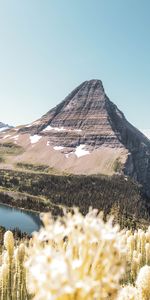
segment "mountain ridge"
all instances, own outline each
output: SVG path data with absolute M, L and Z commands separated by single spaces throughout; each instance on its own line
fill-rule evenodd
M 10 130 L 8 129 L 13 128 L 13 126 L 11 126 L 2 122 L 0 122 L 0 132 L 7 130 Z
M 74 99 L 76 96 L 76 104 L 81 101 L 80 100 L 80 96 L 82 98 L 81 94 L 86 87 L 87 87 L 88 90 L 92 90 L 99 91 L 98 96 L 98 101 L 102 103 L 108 114 L 106 116 L 109 120 L 114 132 L 119 132 L 116 130 L 117 126 L 113 127 L 112 116 L 114 120 L 116 119 L 117 115 L 124 121 L 126 120 L 127 124 L 129 125 L 131 130 L 136 130 L 136 133 L 139 134 L 142 139 L 147 143 L 149 141 L 146 141 L 145 135 L 127 121 L 124 115 L 118 108 L 107 96 L 103 87 L 102 81 L 94 79 L 89 81 L 85 81 L 72 91 L 66 98 L 53 108 L 50 110 L 39 119 L 33 123 L 33 131 L 35 127 L 35 129 L 34 134 L 39 133 L 43 130 L 48 126 L 50 125 L 53 127 L 59 127 L 63 126 L 64 127 L 66 126 L 71 127 L 71 125 L 68 126 L 68 119 L 63 119 L 63 117 L 60 121 L 60 114 L 62 114 L 62 110 L 68 111 L 67 110 L 68 105 L 72 106 L 71 105 L 71 102 L 75 102 Z M 86 126 L 86 122 L 81 118 L 82 122 L 78 122 L 75 126 L 78 129 L 82 129 Z M 93 102 L 92 92 L 85 96 L 86 99 L 84 99 L 85 103 L 87 103 L 87 97 L 91 97 Z M 80 108 L 83 108 L 79 106 L 76 110 L 75 113 L 81 112 Z M 30 125 L 27 129 L 26 127 L 20 129 L 20 131 L 25 130 L 30 130 Z M 80 117 L 78 117 L 78 121 L 80 121 Z M 88 118 L 87 123 L 89 120 L 89 115 Z M 70 115 L 70 111 L 68 108 L 69 113 Z M 113 113 L 112 115 L 112 111 L 113 109 Z M 94 128 L 95 129 L 97 130 L 97 128 Z
M 143 186 L 147 195 L 150 196 L 150 140 L 131 124 L 126 119 L 124 115 L 112 101 L 107 97 L 101 80 L 94 79 L 89 81 L 85 81 L 77 87 L 59 104 L 50 110 L 39 119 L 30 124 L 10 130 L 9 136 L 1 134 L 1 142 L 14 142 L 17 146 L 22 147 L 23 151 L 17 155 L 8 158 L 8 164 L 14 166 L 18 163 L 46 164 L 50 167 L 60 171 L 75 174 L 100 174 L 113 175 L 114 173 L 123 174 L 132 178 Z

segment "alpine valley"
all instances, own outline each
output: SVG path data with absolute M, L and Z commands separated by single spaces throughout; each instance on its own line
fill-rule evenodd
M 58 105 L 49 111 L 39 119 L 30 124 L 11 128 L 0 123 L 0 201 L 15 206 L 41 211 L 46 211 L 50 210 L 55 214 L 61 213 L 62 207 L 79 206 L 85 214 L 90 206 L 104 210 L 105 213 L 113 212 L 123 226 L 133 222 L 133 226 L 139 222 L 146 224 L 150 219 L 150 141 L 147 137 L 128 122 L 123 114 L 114 103 L 111 102 L 107 96 L 100 80 L 91 80 L 84 82 L 76 88 Z

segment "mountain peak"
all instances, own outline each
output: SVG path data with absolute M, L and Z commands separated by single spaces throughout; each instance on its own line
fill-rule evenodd
M 97 88 L 103 88 L 104 90 L 103 85 L 103 84 L 101 80 L 99 79 L 93 79 L 85 81 L 84 80 L 83 84 L 86 83 L 86 85 L 93 86 L 95 86 Z
M 51 136 L 51 143 L 54 138 L 54 143 L 56 143 L 56 136 L 59 136 L 58 141 L 61 145 L 70 147 L 78 145 L 79 143 L 86 144 L 88 147 L 97 148 L 103 145 L 112 148 L 123 148 L 131 144 L 131 140 L 136 143 L 137 139 L 146 144 L 150 143 L 146 137 L 135 128 L 126 120 L 124 115 L 113 102 L 110 101 L 106 94 L 101 80 L 95 79 L 91 79 L 83 82 L 77 87 L 59 104 L 48 112 L 42 117 L 31 125 L 21 129 L 21 131 L 28 132 L 29 130 L 33 134 L 45 134 Z M 66 132 L 64 136 L 62 132 Z M 55 130 L 56 127 L 59 130 Z
M 52 109 L 36 122 L 32 127 L 32 128 L 36 134 L 44 130 L 46 130 L 47 126 L 65 128 L 67 132 L 67 130 L 79 130 L 86 131 L 86 135 L 91 134 L 95 135 L 106 136 L 106 133 L 113 135 L 112 129 L 109 120 L 109 116 L 107 108 L 109 105 L 109 100 L 106 95 L 103 87 L 102 80 L 92 79 L 92 80 L 86 81 L 81 84 L 72 91 L 62 102 Z M 94 141 L 98 143 L 99 138 Z
M 62 131 L 61 128 L 67 133 L 64 140 L 63 134 L 61 143 L 68 145 L 79 144 L 79 140 L 88 145 L 91 145 L 96 148 L 102 145 L 109 147 L 121 147 L 129 143 L 129 135 L 127 140 L 126 132 L 129 130 L 133 135 L 135 141 L 136 137 L 141 138 L 144 143 L 149 142 L 144 135 L 135 128 L 126 120 L 124 115 L 113 102 L 110 101 L 105 92 L 102 81 L 98 79 L 91 79 L 83 82 L 78 86 L 59 104 L 48 112 L 37 121 L 20 130 L 24 132 L 31 132 L 34 134 L 47 134 L 51 135 L 53 131 L 53 128 L 58 128 L 58 133 Z M 70 133 L 74 133 L 74 137 L 70 138 Z M 83 133 L 79 135 L 79 131 Z M 69 138 L 68 142 L 67 136 Z
M 32 123 L 22 127 L 17 131 L 14 129 L 11 136 L 3 135 L 4 141 L 12 141 L 13 138 L 17 144 L 22 146 L 27 149 L 24 154 L 18 159 L 23 161 L 41 163 L 45 163 L 52 167 L 65 171 L 77 174 L 97 174 L 101 173 L 110 175 L 117 171 L 129 176 L 133 178 L 143 185 L 145 193 L 150 196 L 150 141 L 138 130 L 127 121 L 124 115 L 114 103 L 110 101 L 105 92 L 101 80 L 93 79 L 82 83 L 71 92 L 65 99 L 39 119 Z
M 88 88 L 90 91 L 91 89 L 95 91 L 96 90 L 100 90 L 104 92 L 104 89 L 102 81 L 98 79 L 92 79 L 90 80 L 84 81 L 82 84 L 77 87 L 77 90 L 79 87 L 79 90 L 83 90 Z

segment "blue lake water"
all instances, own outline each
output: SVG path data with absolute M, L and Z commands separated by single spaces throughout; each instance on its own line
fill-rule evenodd
M 11 207 L 1 204 L 0 205 L 0 226 L 4 226 L 7 229 L 12 229 L 10 230 L 17 228 L 22 232 L 26 232 L 29 234 L 30 234 L 34 231 L 38 231 L 41 225 L 41 222 L 38 214 L 32 212 L 26 211 Z

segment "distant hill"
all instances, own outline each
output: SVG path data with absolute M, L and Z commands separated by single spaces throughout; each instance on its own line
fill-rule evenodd
M 5 123 L 0 122 L 0 132 L 4 132 L 10 129 L 11 128 L 13 128 L 13 126 L 9 126 L 8 124 L 3 124 Z

